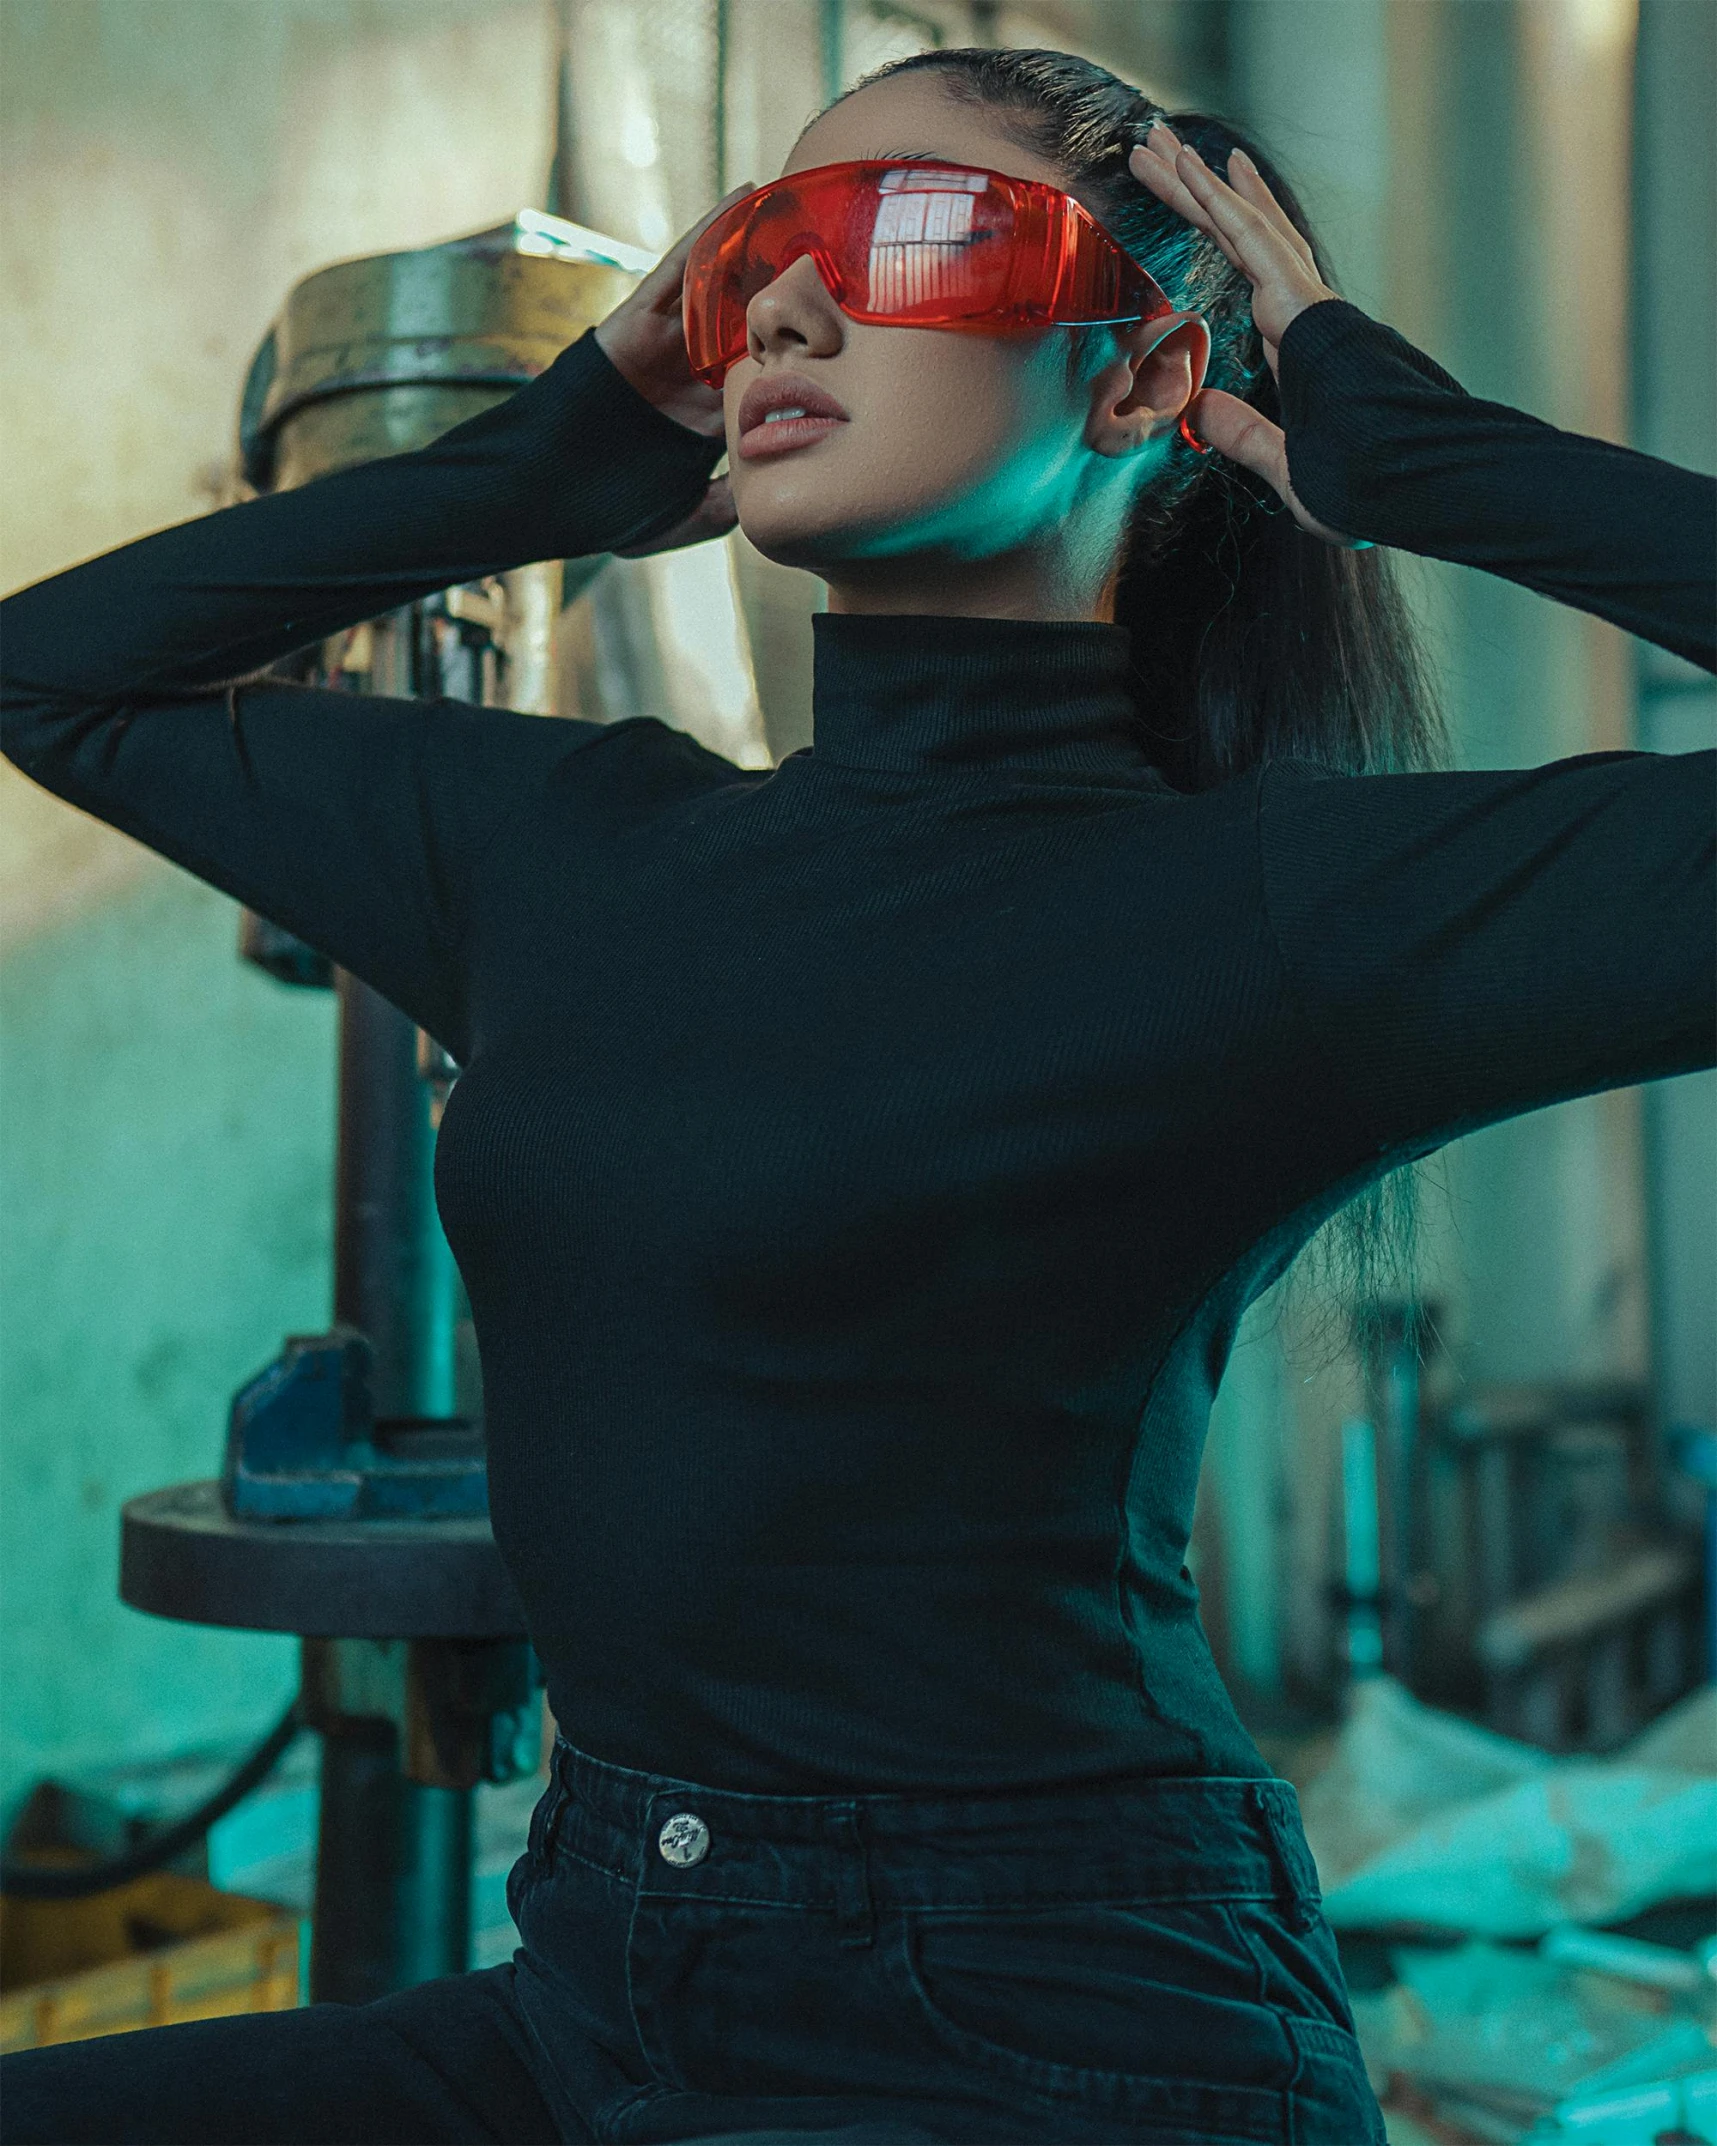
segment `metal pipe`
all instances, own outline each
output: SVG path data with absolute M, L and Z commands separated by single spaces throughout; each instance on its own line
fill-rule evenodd
M 341 1006 L 334 1286 L 334 1319 L 367 1335 L 374 1351 L 373 1391 L 379 1420 L 457 1415 L 456 1375 L 459 1280 L 433 1201 L 433 1091 L 418 1071 L 418 1030 L 408 1017 L 362 982 L 342 971 L 336 981 Z
M 823 100 L 826 105 L 840 96 L 844 83 L 845 61 L 845 0 L 819 0 L 819 39 Z
M 360 2004 L 438 1976 L 462 1972 L 469 1966 L 472 1790 L 425 1787 L 401 1775 L 398 1729 L 380 1720 L 345 1719 L 323 1727 L 321 1802 L 312 1925 L 311 2001 Z
M 474 1790 L 427 1786 L 406 1778 L 402 1783 L 398 1865 L 395 1891 L 397 1944 L 394 1987 L 402 1988 L 469 1968 L 471 1933 L 471 1875 L 473 1866 Z

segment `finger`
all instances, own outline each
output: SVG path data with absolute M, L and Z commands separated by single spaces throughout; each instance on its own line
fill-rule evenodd
M 1141 144 L 1130 153 L 1129 168 L 1134 176 L 1168 206 L 1217 244 L 1234 266 L 1241 265 L 1235 253 L 1207 210 L 1189 190 L 1172 161 L 1168 163 Z
M 733 204 L 755 189 L 754 182 L 745 182 L 729 191 L 678 238 L 651 273 L 651 280 L 671 274 L 676 291 L 682 278 L 685 262 L 692 248 L 707 228 Z
M 1179 176 L 1173 158 L 1179 146 L 1157 148 L 1154 137 L 1152 143 L 1135 145 L 1129 153 L 1129 169 L 1133 176 L 1148 186 L 1182 215 L 1201 224 L 1209 221 L 1206 214 Z M 1157 135 L 1167 134 L 1167 128 L 1158 128 Z
M 1244 150 L 1237 147 L 1230 153 L 1228 179 L 1230 186 L 1253 204 L 1297 251 L 1308 268 L 1315 274 L 1320 273 L 1309 241 L 1292 221 L 1254 162 Z
M 1250 254 L 1260 266 L 1277 265 L 1292 256 L 1297 262 L 1304 259 L 1304 242 L 1252 166 L 1252 176 L 1268 204 L 1248 198 L 1234 182 L 1246 176 L 1237 166 L 1229 179 L 1212 170 L 1195 148 L 1186 145 L 1177 157 L 1177 168 L 1216 225 L 1242 255 Z M 1237 150 L 1232 153 L 1237 159 L 1244 153 Z
M 1251 202 L 1290 242 L 1303 249 L 1308 245 L 1304 235 L 1293 222 L 1253 159 L 1244 149 L 1237 146 L 1230 151 L 1226 176 L 1228 186 Z
M 1373 548 L 1364 540 L 1352 540 L 1314 518 L 1294 493 L 1289 476 L 1283 431 L 1256 409 L 1222 390 L 1204 390 L 1190 402 L 1187 415 L 1194 432 L 1210 446 L 1260 477 L 1277 493 L 1302 528 L 1331 547 L 1357 550 Z
M 1218 242 L 1233 250 L 1230 256 L 1255 283 L 1291 264 L 1296 270 L 1303 266 L 1296 251 L 1259 208 L 1241 197 L 1206 165 L 1195 149 L 1184 145 L 1175 160 L 1178 174 L 1211 219 Z
M 1179 177 L 1175 160 L 1183 144 L 1166 121 L 1157 121 L 1149 131 L 1146 142 L 1135 146 L 1129 157 L 1129 169 L 1178 212 L 1203 229 L 1210 230 L 1209 217 Z
M 1313 254 L 1243 150 L 1231 151 L 1228 180 L 1220 179 L 1190 145 L 1182 144 L 1166 122 L 1158 122 L 1129 163 L 1134 175 L 1217 244 L 1231 264 L 1249 275 L 1253 274 L 1230 233 L 1188 188 L 1177 165 L 1183 148 L 1218 187 L 1225 185 L 1245 197 L 1247 173 L 1263 198 L 1253 204 L 1278 229 L 1283 240 L 1295 249 L 1295 258 L 1315 276 L 1319 274 Z
M 1192 170 L 1208 173 L 1209 169 L 1190 144 L 1182 144 L 1165 123 L 1152 130 L 1147 154 L 1160 142 L 1158 171 L 1145 181 L 1171 206 L 1218 246 L 1233 267 L 1244 267 L 1232 241 L 1203 198 L 1188 187 L 1188 175 Z M 1183 170 L 1183 160 L 1188 157 L 1196 161 Z
M 748 179 L 729 189 L 687 232 L 685 242 L 690 244 L 725 210 L 750 193 L 757 191 L 757 181 Z
M 1271 229 L 1263 210 L 1240 196 L 1227 178 L 1207 163 L 1198 149 L 1190 144 L 1182 144 L 1174 159 L 1177 175 L 1213 222 L 1237 243 L 1249 235 Z
M 1205 389 L 1192 399 L 1186 414 L 1194 432 L 1210 446 L 1268 482 L 1285 499 L 1288 477 L 1285 442 L 1283 431 L 1252 406 L 1220 389 Z
M 1187 189 L 1172 164 L 1140 144 L 1129 152 L 1129 169 L 1133 177 L 1148 188 L 1179 214 L 1203 230 L 1208 227 L 1209 219 L 1205 211 Z

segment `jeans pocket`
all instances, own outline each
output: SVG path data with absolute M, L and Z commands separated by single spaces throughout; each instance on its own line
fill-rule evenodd
M 1113 2119 L 1129 2137 L 1185 2137 L 1202 2141 L 1277 2141 L 1289 2136 L 1288 2098 L 1300 2056 L 1278 2013 L 1257 1999 L 1258 1967 L 1222 1901 L 1128 1905 L 1104 1902 L 954 1911 L 915 1908 L 903 1920 L 898 1958 L 903 1988 L 919 2021 L 964 2073 L 997 2088 Z
M 1258 1968 L 1258 1998 L 1272 2009 L 1291 2018 L 1330 2025 L 1353 2037 L 1353 2018 L 1333 1931 L 1319 1909 L 1290 1919 L 1271 1903 L 1247 1901 L 1234 1903 L 1229 1912 L 1235 1929 Z

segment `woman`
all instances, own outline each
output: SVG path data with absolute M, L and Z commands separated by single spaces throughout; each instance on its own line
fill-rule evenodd
M 1422 759 L 1430 741 L 1376 541 L 1481 563 L 1713 665 L 1709 482 L 1481 402 L 1331 293 L 1283 189 L 1213 121 L 1176 121 L 1100 70 L 1058 54 L 946 52 L 875 77 L 811 124 L 787 170 L 884 163 L 840 187 L 985 193 L 1007 180 L 1072 190 L 1145 267 L 1159 292 L 1102 326 L 898 325 L 872 290 L 836 302 L 835 221 L 789 260 L 729 218 L 693 327 L 721 394 L 690 371 L 679 289 L 687 246 L 529 388 L 434 445 L 158 534 L 28 590 L 6 604 L 7 750 L 38 779 L 300 933 L 409 1011 L 465 1066 L 443 1120 L 437 1190 L 482 1336 L 494 1525 L 528 1612 L 563 1738 L 510 1894 L 525 1942 L 513 1964 L 360 2007 L 175 2028 L 18 2059 L 6 2105 L 14 2139 L 1322 2140 L 1381 2137 L 1295 1806 L 1237 1723 L 1205 1648 L 1183 1559 L 1206 1411 L 1241 1314 L 1321 1221 L 1395 1165 L 1484 1120 L 1711 1061 L 1711 762 L 1614 753 L 1506 775 L 1334 774 Z M 650 718 L 601 727 L 227 680 L 365 617 L 479 573 L 718 527 L 730 509 L 706 482 L 725 440 L 739 520 L 764 551 L 823 574 L 813 748 L 744 772 Z

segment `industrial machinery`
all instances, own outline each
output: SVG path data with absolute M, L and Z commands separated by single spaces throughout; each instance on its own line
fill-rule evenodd
M 434 1134 L 458 1065 L 389 1002 L 266 919 L 246 914 L 240 952 L 286 984 L 336 990 L 340 1008 L 333 1328 L 297 1337 L 234 1398 L 222 1479 L 175 1486 L 131 1501 L 123 1513 L 121 1596 L 135 1608 L 188 1621 L 295 1633 L 302 1639 L 301 1717 L 323 1737 L 311 1997 L 358 2002 L 468 1965 L 473 1790 L 530 1773 L 539 1762 L 541 1709 L 537 1669 L 489 1528 L 479 1379 L 462 1288 L 434 1208 Z M 516 390 L 625 296 L 652 257 L 558 218 L 524 210 L 510 222 L 436 247 L 339 262 L 299 281 L 255 356 L 243 392 L 239 429 L 242 473 L 258 492 L 298 485 L 336 469 L 421 445 Z M 449 590 L 343 633 L 277 666 L 286 676 L 396 697 L 449 697 L 555 715 L 555 623 L 569 592 L 601 563 L 548 561 Z
M 1662 1486 L 1670 1457 L 1660 1450 L 1648 1388 L 1636 1381 L 1590 1380 L 1475 1388 L 1456 1397 L 1431 1426 L 1433 1523 L 1444 1542 L 1446 1618 L 1466 1647 L 1445 1648 L 1445 1659 L 1468 1663 L 1467 1686 L 1492 1727 L 1553 1749 L 1614 1749 L 1653 1718 L 1700 1677 L 1698 1547 L 1667 1512 Z
M 1477 1716 L 1498 1731 L 1555 1750 L 1614 1749 L 1697 1681 L 1701 1671 L 1699 1549 L 1664 1491 L 1673 1464 L 1694 1470 L 1704 1449 L 1667 1450 L 1655 1422 L 1651 1389 L 1642 1381 L 1593 1379 L 1462 1387 L 1435 1351 L 1422 1361 L 1408 1306 L 1380 1306 L 1365 1349 L 1367 1410 L 1342 1427 L 1340 1580 L 1332 1592 L 1341 1620 L 1339 1675 L 1358 1678 L 1386 1669 L 1426 1700 Z

